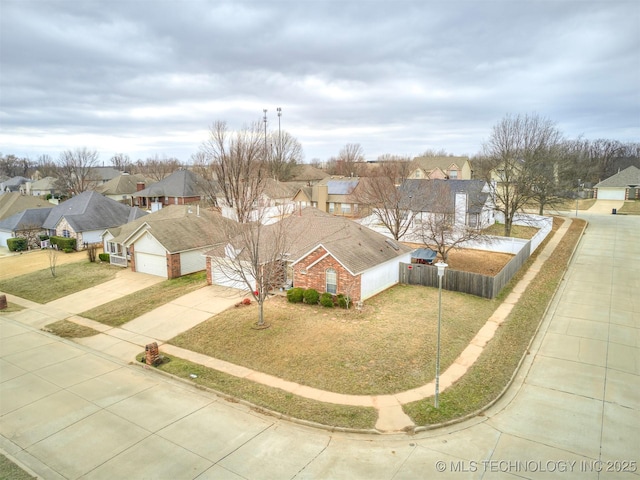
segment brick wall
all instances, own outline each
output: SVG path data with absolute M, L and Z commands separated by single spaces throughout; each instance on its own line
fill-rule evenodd
M 167 253 L 168 278 L 171 279 L 180 277 L 181 273 L 180 253 L 172 254 Z
M 206 257 L 206 270 L 207 282 L 208 286 L 213 284 L 212 278 L 211 261 L 211 257 Z
M 131 244 L 129 247 L 130 260 L 130 264 L 132 272 L 136 272 L 135 258 L 134 245 L 135 244 Z
M 322 248 L 318 248 L 294 267 L 294 286 L 306 289 L 312 288 L 321 293 L 325 292 L 326 286 L 326 269 L 333 268 L 337 273 L 337 293 L 348 294 L 355 301 L 360 301 L 361 283 L 361 278 L 359 275 L 354 277 L 345 269 L 330 255 L 324 258 L 311 267 L 308 266 L 315 262 L 327 252 Z M 306 270 L 306 274 L 301 273 Z

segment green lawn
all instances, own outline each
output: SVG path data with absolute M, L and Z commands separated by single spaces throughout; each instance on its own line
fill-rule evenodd
M 159 306 L 167 303 L 179 297 L 206 285 L 206 271 L 192 274 L 159 283 L 116 300 L 104 304 L 80 314 L 82 316 L 115 327 L 119 326 Z
M 22 298 L 43 304 L 100 284 L 114 278 L 119 268 L 103 264 L 86 262 L 73 263 L 57 266 L 55 278 L 48 269 L 41 270 L 5 280 L 0 281 L 0 291 L 12 294 Z

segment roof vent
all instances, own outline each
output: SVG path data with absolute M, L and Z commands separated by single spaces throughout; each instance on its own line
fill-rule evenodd
M 397 251 L 399 250 L 399 246 L 396 243 L 389 239 L 386 239 L 385 242 L 395 250 Z

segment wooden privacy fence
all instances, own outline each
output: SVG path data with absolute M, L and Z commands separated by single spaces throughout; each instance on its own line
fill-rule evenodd
M 461 292 L 491 299 L 495 298 L 506 284 L 510 281 L 530 256 L 531 242 L 529 241 L 524 246 L 505 266 L 496 276 L 491 276 L 449 269 L 446 269 L 442 284 L 443 289 Z M 405 284 L 438 287 L 437 267 L 432 265 L 400 263 L 399 282 Z

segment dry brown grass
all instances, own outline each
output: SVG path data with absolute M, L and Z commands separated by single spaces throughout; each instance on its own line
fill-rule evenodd
M 237 307 L 214 317 L 174 339 L 170 343 L 214 357 L 316 388 L 347 394 L 383 394 L 401 391 L 428 383 L 434 377 L 437 318 L 438 290 L 426 287 L 398 285 L 367 301 L 363 311 L 335 309 L 288 303 L 283 297 L 274 297 L 265 304 L 265 317 L 271 328 L 263 330 L 251 329 L 257 318 L 257 306 Z M 497 306 L 497 302 L 454 292 L 443 291 L 442 344 L 441 369 L 445 368 L 453 362 Z

